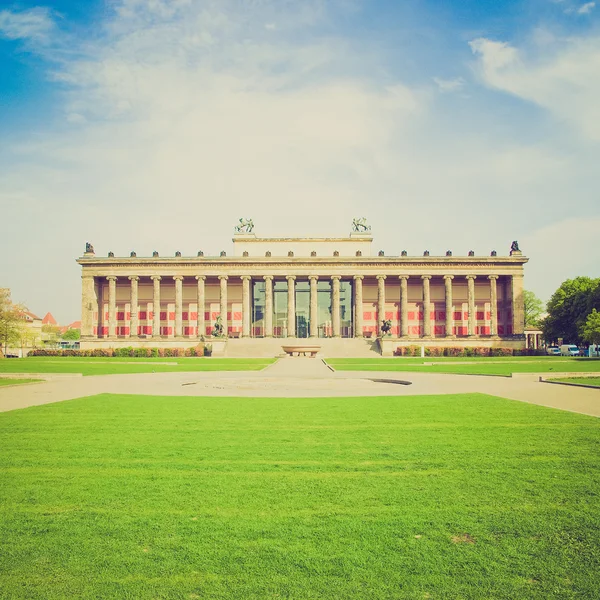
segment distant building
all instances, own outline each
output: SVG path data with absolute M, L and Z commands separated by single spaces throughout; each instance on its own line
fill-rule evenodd
M 72 330 L 80 330 L 81 328 L 81 322 L 80 320 L 78 321 L 74 321 L 68 325 L 59 327 L 61 335 L 64 335 L 67 331 Z
M 20 315 L 25 324 L 24 333 L 21 340 L 21 348 L 34 348 L 40 345 L 42 338 L 42 319 L 33 313 L 25 310 L 20 313 Z
M 45 325 L 53 325 L 57 327 L 58 323 L 54 317 L 49 311 L 44 317 L 42 320 L 42 324 Z

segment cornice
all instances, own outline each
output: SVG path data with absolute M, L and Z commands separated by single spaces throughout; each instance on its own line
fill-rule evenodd
M 313 257 L 309 259 L 305 257 L 235 257 L 161 258 L 94 258 L 82 257 L 75 261 L 83 267 L 126 268 L 198 268 L 247 268 L 254 266 L 258 268 L 273 267 L 309 268 L 330 266 L 334 268 L 352 267 L 374 269 L 387 269 L 391 267 L 404 268 L 437 268 L 441 269 L 458 268 L 483 268 L 522 265 L 528 262 L 529 258 L 522 256 L 510 257 L 376 257 Z

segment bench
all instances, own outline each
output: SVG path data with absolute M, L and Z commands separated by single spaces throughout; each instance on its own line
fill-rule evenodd
M 321 351 L 321 346 L 313 345 L 308 346 L 308 345 L 287 345 L 282 347 L 283 351 L 290 356 L 299 356 L 301 355 L 306 356 L 308 355 L 313 358 L 316 357 L 317 353 Z

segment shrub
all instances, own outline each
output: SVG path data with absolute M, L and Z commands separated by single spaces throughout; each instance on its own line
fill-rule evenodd
M 455 357 L 462 356 L 463 349 L 459 347 L 447 347 L 449 348 L 445 348 L 445 352 L 444 355 L 450 357 Z
M 479 357 L 487 357 L 490 355 L 489 348 L 483 347 L 477 347 L 473 348 L 473 355 Z
M 163 348 L 157 348 L 157 356 L 163 358 L 161 357 L 165 357 L 165 349 Z
M 498 357 L 507 356 L 513 356 L 513 350 L 510 348 L 494 348 L 490 349 L 490 356 Z
M 92 351 L 92 356 L 96 356 L 103 357 L 112 356 L 112 354 L 109 354 L 109 350 L 112 350 L 112 348 L 94 348 Z
M 150 357 L 154 357 L 155 358 L 159 356 L 159 349 L 155 347 L 151 348 L 150 349 Z
M 134 356 L 134 349 L 131 347 L 124 347 L 122 348 L 118 348 L 114 350 L 114 356 L 117 357 L 130 357 Z
M 60 356 L 60 351 L 58 350 L 53 350 L 41 348 L 42 349 L 36 349 L 32 351 L 27 355 L 29 356 Z
M 429 350 L 430 351 L 430 355 L 435 357 L 439 357 L 444 355 L 444 348 L 438 347 L 433 347 L 425 350 L 427 355 L 427 350 Z

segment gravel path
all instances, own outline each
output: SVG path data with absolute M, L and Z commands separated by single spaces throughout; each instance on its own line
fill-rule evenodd
M 442 394 L 477 392 L 594 416 L 600 416 L 600 390 L 546 384 L 539 381 L 539 374 L 516 374 L 513 378 L 482 376 L 442 374 L 373 372 L 334 372 L 319 359 L 303 358 L 284 358 L 259 372 L 196 372 L 156 373 L 74 377 L 45 375 L 50 380 L 38 384 L 0 388 L 0 412 L 104 393 L 179 396 L 301 397 L 356 396 L 380 396 Z M 552 377 L 560 377 L 561 373 L 553 373 Z

